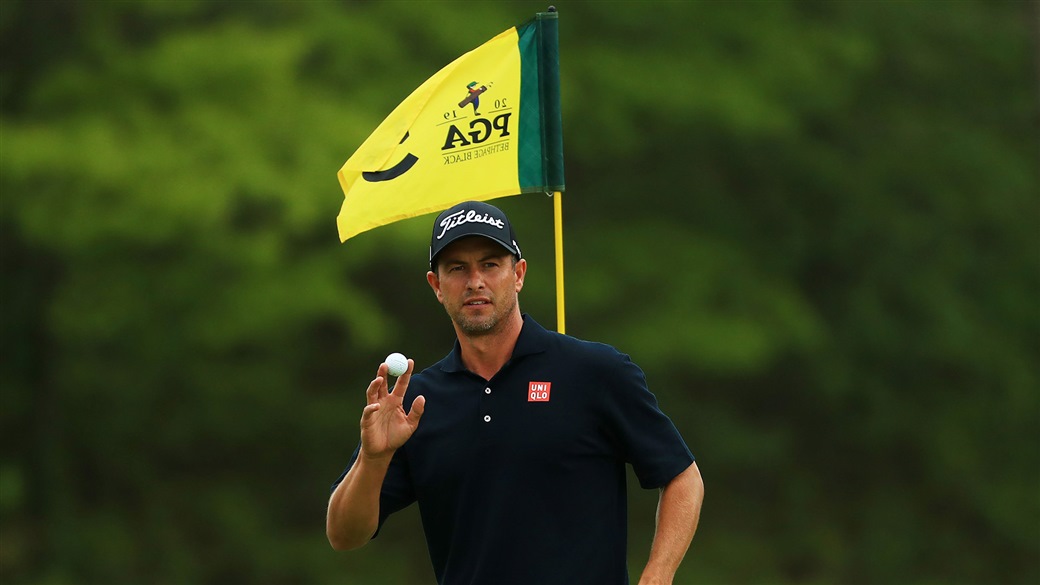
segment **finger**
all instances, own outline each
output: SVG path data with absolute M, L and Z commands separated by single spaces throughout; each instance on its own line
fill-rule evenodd
M 377 370 L 377 378 L 380 382 L 379 386 L 378 399 L 384 398 L 389 394 L 388 374 L 389 366 L 385 363 L 381 363 Z
M 366 406 L 363 411 L 359 424 L 363 436 L 367 428 L 371 427 L 374 423 L 375 417 L 381 406 L 379 403 L 374 403 Z
M 380 409 L 381 406 L 379 402 L 367 405 L 363 410 L 361 421 L 362 428 L 364 427 L 369 419 Z
M 380 397 L 379 386 L 381 382 L 381 379 L 377 377 L 371 381 L 366 391 L 367 404 L 371 405 L 378 402 Z
M 412 404 L 408 417 L 408 421 L 413 427 L 417 426 L 422 415 L 425 409 L 425 397 L 421 395 L 416 397 Z
M 392 392 L 397 396 L 403 397 L 407 389 L 414 366 L 414 362 L 411 358 L 407 360 L 408 365 L 405 373 L 402 374 L 397 380 Z

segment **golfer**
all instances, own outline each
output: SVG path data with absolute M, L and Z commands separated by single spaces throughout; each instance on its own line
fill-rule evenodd
M 417 501 L 436 579 L 441 584 L 628 584 L 626 464 L 631 464 L 642 488 L 660 488 L 656 533 L 639 583 L 670 583 L 696 532 L 704 486 L 695 460 L 673 423 L 662 412 L 639 367 L 611 346 L 584 341 L 546 330 L 518 308 L 527 267 L 509 220 L 500 209 L 482 202 L 465 202 L 441 213 L 433 223 L 428 283 L 450 318 L 458 338 L 452 351 L 438 363 L 414 375 L 412 361 L 391 390 L 385 362 L 369 385 L 361 420 L 360 442 L 343 474 L 334 482 L 327 515 L 327 538 L 337 551 L 358 548 L 376 536 L 387 517 Z

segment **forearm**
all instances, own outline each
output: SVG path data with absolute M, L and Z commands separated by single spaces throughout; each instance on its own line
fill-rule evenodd
M 689 468 L 674 478 L 661 492 L 657 516 L 657 526 L 648 562 L 640 580 L 641 585 L 662 583 L 666 584 L 670 583 L 691 542 L 697 527 L 704 492 L 703 483 L 697 466 L 694 462 Z
M 350 470 L 331 496 L 327 514 L 327 536 L 332 547 L 337 550 L 348 550 L 360 547 L 370 540 L 378 526 L 380 491 L 389 466 L 390 457 L 375 459 L 367 459 L 362 452 Z

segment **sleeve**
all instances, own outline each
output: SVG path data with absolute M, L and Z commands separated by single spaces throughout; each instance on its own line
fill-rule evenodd
M 608 427 L 621 457 L 632 466 L 641 486 L 646 489 L 662 487 L 691 465 L 695 459 L 675 425 L 661 410 L 655 395 L 648 389 L 644 373 L 627 355 L 616 353 L 603 370 L 605 375 L 604 384 L 610 389 L 605 394 L 605 407 Z
M 378 526 L 373 538 L 378 535 L 385 521 L 390 515 L 407 507 L 416 500 L 414 493 L 405 449 L 397 449 L 392 459 L 382 486 L 380 494 L 379 515 Z M 343 480 L 358 457 L 361 445 L 360 441 L 350 458 L 346 468 L 332 484 L 330 492 L 334 491 Z

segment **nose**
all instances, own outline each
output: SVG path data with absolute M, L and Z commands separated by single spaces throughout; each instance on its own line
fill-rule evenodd
M 485 285 L 481 271 L 474 269 L 475 270 L 470 270 L 468 274 L 467 289 L 472 290 L 482 290 Z

